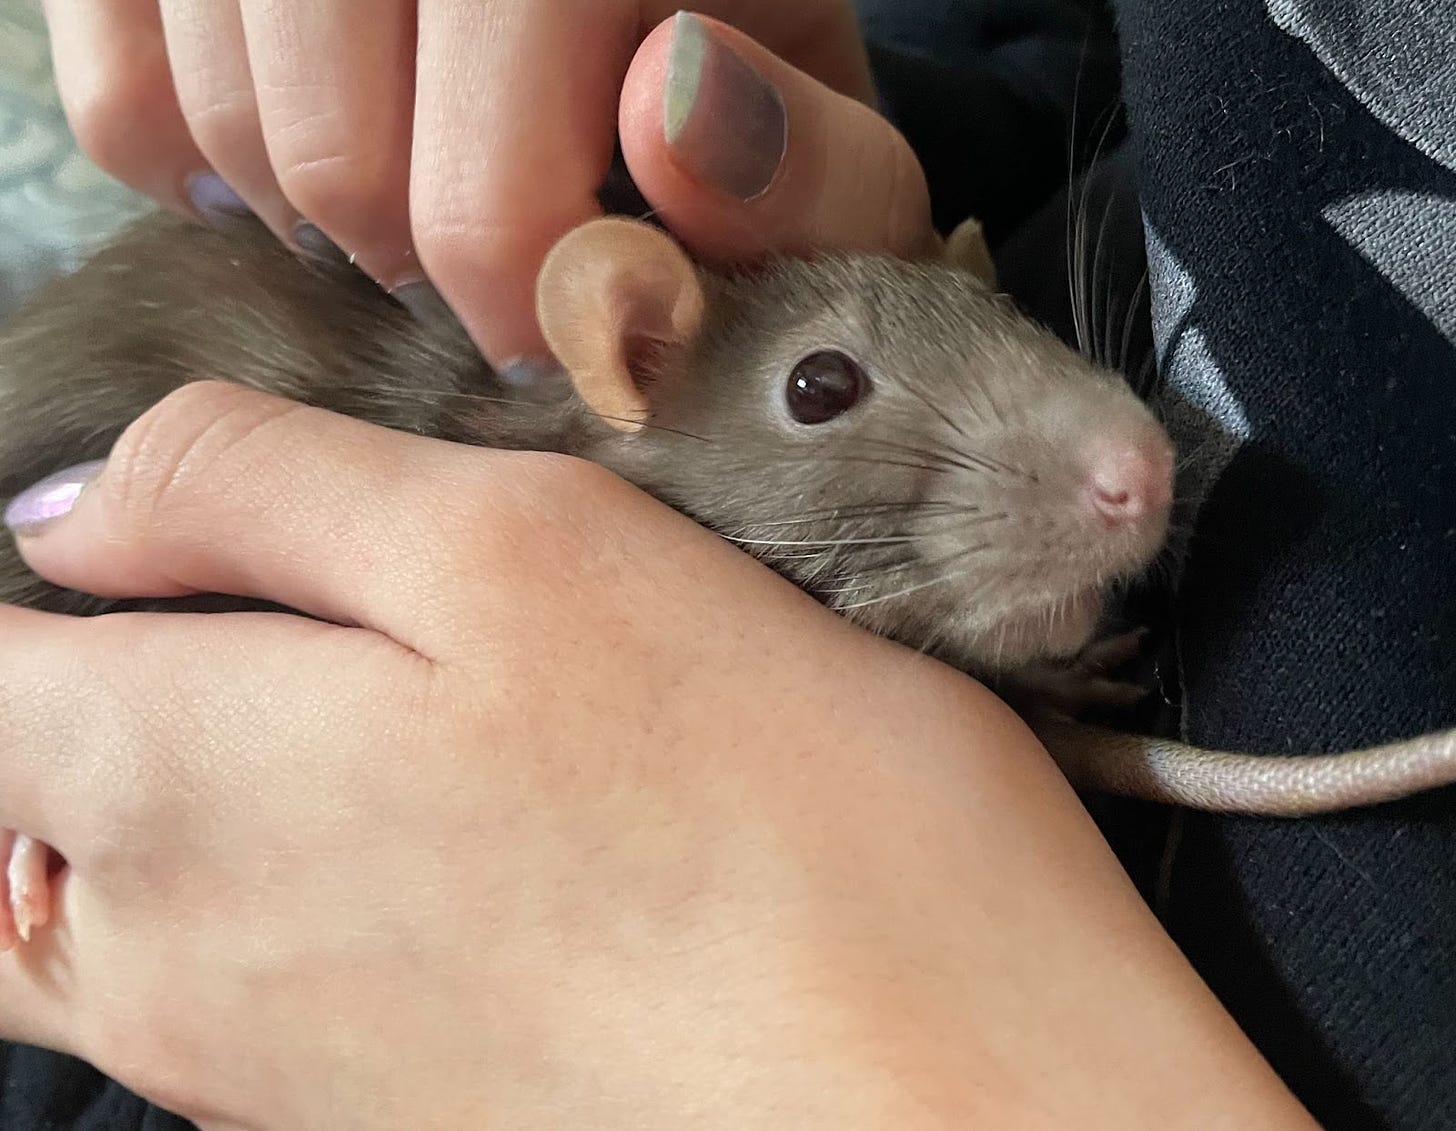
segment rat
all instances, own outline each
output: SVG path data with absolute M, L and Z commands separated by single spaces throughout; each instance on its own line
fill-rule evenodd
M 299 259 L 248 218 L 219 230 L 159 212 L 134 225 L 77 271 L 41 289 L 0 337 L 0 499 L 66 465 L 104 457 L 126 426 L 173 390 L 198 378 L 221 378 L 390 427 L 463 443 L 568 454 L 598 463 L 730 540 L 845 617 L 987 681 L 1021 711 L 1076 788 L 1220 812 L 1291 816 L 1375 804 L 1456 780 L 1456 730 L 1350 754 L 1281 758 L 1211 751 L 1092 726 L 1073 717 L 1087 705 L 1133 702 L 1146 693 L 1110 676 L 1139 650 L 1137 634 L 1105 635 L 1112 598 L 1164 552 L 1173 497 L 1175 451 L 1163 427 L 1121 376 L 1084 358 L 1001 296 L 979 226 L 970 219 L 948 239 L 943 260 L 921 262 L 867 254 L 804 254 L 719 273 L 701 268 L 659 227 L 617 216 L 589 221 L 564 236 L 546 258 L 537 280 L 538 319 L 563 376 L 517 387 L 490 368 L 449 311 L 410 312 L 343 261 Z M 229 597 L 127 603 L 65 591 L 29 572 L 8 540 L 0 550 L 0 601 L 82 616 L 127 609 L 257 607 Z M 9 899 L 21 937 L 46 920 L 48 848 L 7 833 Z

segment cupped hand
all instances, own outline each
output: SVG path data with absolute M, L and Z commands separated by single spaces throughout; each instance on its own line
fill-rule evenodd
M 706 531 L 596 468 L 561 457 L 475 450 L 386 431 L 233 387 L 203 383 L 176 393 L 131 428 L 67 514 L 23 531 L 25 558 L 53 581 L 103 594 L 162 597 L 206 590 L 259 598 L 310 613 L 120 614 L 82 620 L 0 608 L 0 823 L 53 844 L 64 857 L 52 922 L 0 961 L 0 1034 L 72 1052 L 205 1127 L 729 1127 L 1190 1126 L 1308 1126 L 1151 920 L 1051 765 L 1020 723 L 971 680 L 850 626 Z
M 873 87 L 849 0 L 713 0 L 701 7 L 733 28 L 651 0 L 495 0 L 46 0 L 59 91 L 82 148 L 103 168 L 160 201 L 216 220 L 249 208 L 304 254 L 344 252 L 406 304 L 429 300 L 433 283 L 495 365 L 542 360 L 546 350 L 533 316 L 532 283 L 546 252 L 562 234 L 594 214 L 617 134 L 642 191 L 689 245 L 711 259 L 736 260 L 782 244 L 785 228 L 824 245 L 913 252 L 930 238 L 928 194 L 909 147 L 869 109 Z

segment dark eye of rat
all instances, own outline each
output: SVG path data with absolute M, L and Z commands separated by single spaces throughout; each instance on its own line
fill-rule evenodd
M 810 355 L 799 361 L 790 374 L 786 390 L 786 397 L 791 416 L 800 423 L 812 425 L 826 422 L 844 413 L 860 399 L 868 385 L 868 379 L 861 366 L 851 358 L 837 351 L 821 351 Z

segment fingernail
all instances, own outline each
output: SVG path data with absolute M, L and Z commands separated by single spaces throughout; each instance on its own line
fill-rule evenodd
M 508 362 L 499 369 L 498 375 L 503 384 L 508 385 L 524 399 L 545 403 L 561 399 L 571 388 L 570 378 L 564 369 L 553 357 L 521 357 Z
M 336 260 L 348 263 L 349 258 L 324 232 L 315 225 L 307 221 L 299 221 L 292 230 L 293 239 L 299 250 L 307 255 L 319 260 Z
M 436 289 L 427 280 L 419 279 L 395 286 L 388 293 L 411 313 L 416 320 L 422 323 L 428 323 L 454 318 L 453 312 Z
M 246 202 L 216 173 L 209 171 L 194 175 L 187 181 L 186 188 L 189 201 L 199 214 L 212 223 L 217 223 L 250 215 L 251 210 Z
M 99 475 L 105 464 L 104 459 L 77 465 L 58 472 L 27 489 L 11 500 L 4 513 L 4 523 L 15 534 L 29 536 L 36 534 L 44 527 L 69 513 L 85 487 Z
M 693 14 L 681 12 L 675 18 L 665 86 L 664 129 L 666 143 L 698 177 L 724 193 L 746 202 L 763 194 L 773 182 L 784 160 L 787 138 L 786 110 L 780 94 L 742 57 L 715 37 L 709 26 Z

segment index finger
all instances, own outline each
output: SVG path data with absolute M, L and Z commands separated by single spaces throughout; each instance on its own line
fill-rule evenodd
M 615 141 L 619 94 L 637 45 L 648 30 L 680 6 L 656 0 L 580 0 L 570 3 L 461 4 L 452 0 L 420 0 L 417 54 L 417 89 L 410 185 L 412 234 L 422 267 L 494 365 L 550 356 L 535 320 L 534 283 L 539 266 L 554 243 L 570 229 L 601 213 L 595 195 L 607 175 Z M 843 93 L 869 100 L 872 87 L 852 8 L 842 0 L 815 0 L 786 5 L 779 0 L 715 0 L 704 6 Z

